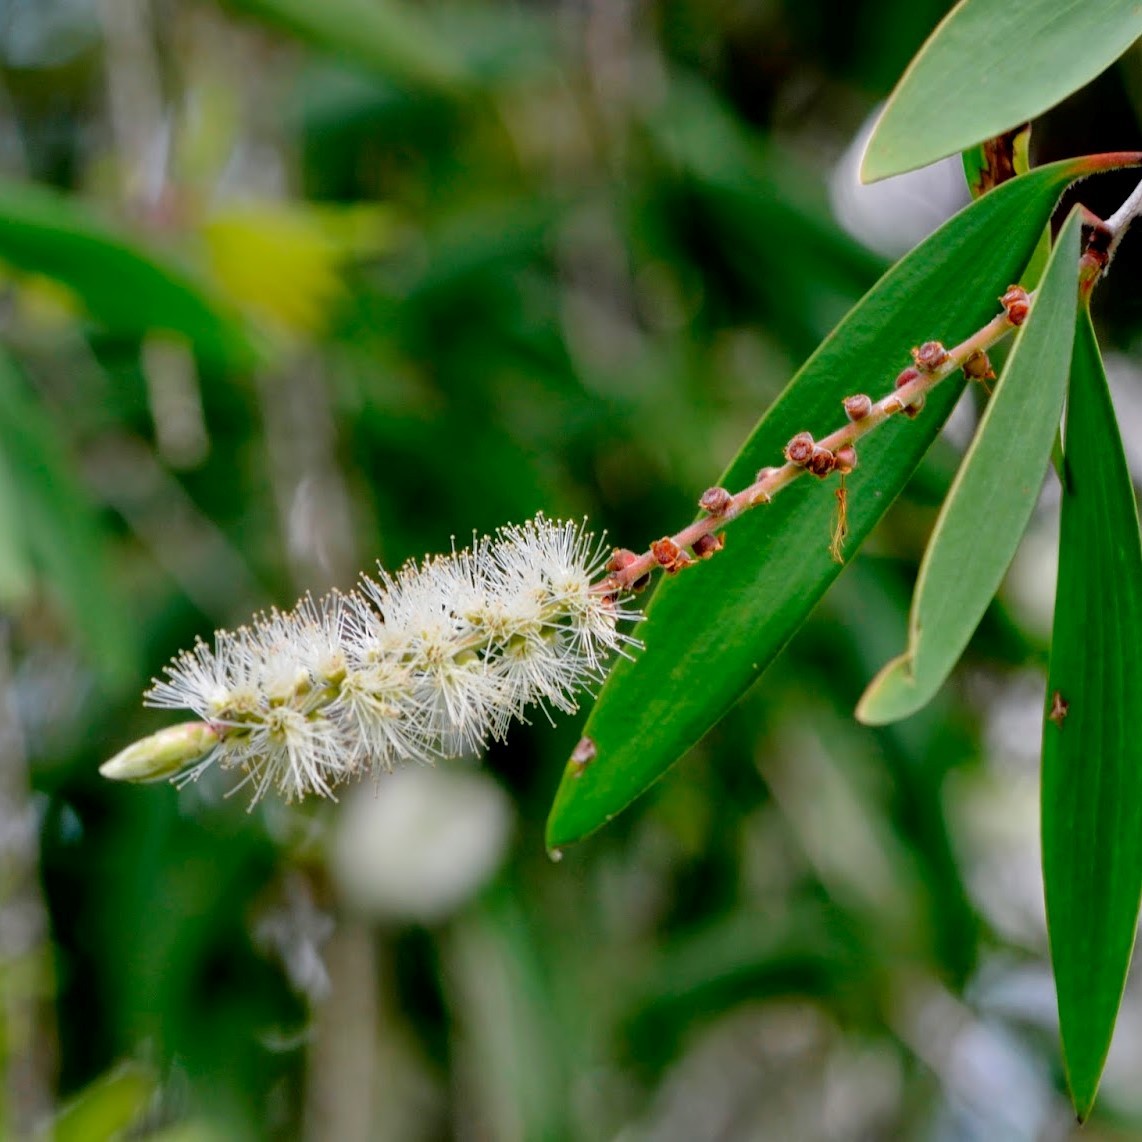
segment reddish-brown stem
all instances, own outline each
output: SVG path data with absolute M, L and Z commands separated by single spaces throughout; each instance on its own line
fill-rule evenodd
M 970 337 L 949 350 L 943 360 L 930 371 L 910 370 L 916 375 L 873 403 L 869 412 L 858 420 L 849 422 L 816 443 L 817 447 L 835 454 L 841 448 L 852 445 L 894 415 L 917 403 L 943 379 L 961 369 L 974 355 L 985 352 L 1017 326 L 1005 312 L 998 315 Z M 662 564 L 660 552 L 665 541 L 674 549 L 685 551 L 750 508 L 770 502 L 775 495 L 810 469 L 789 461 L 780 466 L 766 470 L 758 480 L 731 496 L 723 511 L 700 518 L 666 540 L 657 541 L 654 547 L 609 573 L 594 589 L 606 593 L 628 590 L 640 579 Z M 684 570 L 681 565 L 667 570 Z

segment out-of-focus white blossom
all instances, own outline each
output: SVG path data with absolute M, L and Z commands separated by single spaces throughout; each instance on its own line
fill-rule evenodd
M 370 918 L 435 924 L 455 911 L 492 878 L 505 856 L 512 827 L 512 806 L 509 797 L 485 773 L 460 765 L 436 768 L 408 767 L 393 775 L 375 791 L 362 788 L 349 794 L 330 836 L 330 872 L 340 898 L 351 910 Z
M 145 697 L 150 706 L 194 711 L 208 730 L 202 755 L 185 758 L 176 782 L 193 781 L 212 764 L 239 770 L 254 803 L 273 788 L 290 800 L 312 794 L 330 796 L 343 781 L 410 761 L 428 762 L 478 750 L 532 708 L 576 711 L 578 692 L 602 679 L 608 659 L 635 640 L 616 628 L 619 621 L 636 618 L 595 583 L 608 559 L 602 544 L 575 524 L 538 517 L 522 525 L 507 527 L 461 551 L 407 564 L 396 573 L 363 578 L 357 592 L 302 599 L 292 612 L 270 611 L 234 632 L 218 631 L 212 648 L 202 641 L 176 657 Z M 150 738 L 129 747 L 101 769 L 106 777 L 145 780 Z M 168 748 L 162 758 L 170 774 Z

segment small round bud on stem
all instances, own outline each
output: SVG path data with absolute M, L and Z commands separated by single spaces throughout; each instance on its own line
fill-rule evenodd
M 615 548 L 612 553 L 605 566 L 605 569 L 610 572 L 620 572 L 638 560 L 638 556 L 634 552 L 628 549 L 620 548 Z
M 835 469 L 842 477 L 852 472 L 857 464 L 857 456 L 856 449 L 851 445 L 844 445 L 835 452 Z
M 810 459 L 806 466 L 811 473 L 819 478 L 825 478 L 835 469 L 836 459 L 832 451 L 819 445 L 814 445 Z
M 857 394 L 846 397 L 842 402 L 846 414 L 849 420 L 854 422 L 862 420 L 871 413 L 873 406 L 871 398 L 865 394 Z
M 1030 298 L 1026 290 L 1017 285 L 1011 285 L 1000 299 L 1008 320 L 1014 326 L 1020 326 L 1025 321 L 1030 309 Z
M 725 547 L 725 537 L 724 533 L 702 535 L 692 546 L 693 553 L 700 559 L 708 559 Z
M 983 381 L 995 379 L 995 374 L 988 356 L 983 350 L 977 350 L 965 361 L 962 367 L 965 376 L 970 380 Z
M 651 544 L 651 551 L 655 559 L 667 574 L 674 574 L 692 562 L 689 556 L 669 537 L 665 537 Z
M 814 449 L 814 441 L 812 435 L 808 432 L 800 432 L 789 441 L 784 450 L 784 454 L 790 462 L 803 467 L 807 466 L 813 455 Z
M 733 496 L 723 487 L 712 487 L 703 493 L 699 501 L 699 507 L 711 515 L 720 517 L 728 514 L 733 505 Z
M 947 361 L 949 354 L 941 343 L 933 340 L 925 342 L 918 348 L 912 349 L 912 356 L 916 367 L 920 372 L 928 374 L 933 373 Z
M 922 393 L 907 404 L 900 398 L 896 398 L 898 407 L 889 406 L 888 412 L 901 411 L 910 418 L 915 418 L 924 406 L 925 398 Z M 915 366 L 911 366 L 904 369 L 896 378 L 894 387 L 898 390 L 912 382 L 918 380 L 922 374 L 921 369 Z M 914 357 L 922 351 L 930 343 L 926 343 L 920 350 L 913 350 Z

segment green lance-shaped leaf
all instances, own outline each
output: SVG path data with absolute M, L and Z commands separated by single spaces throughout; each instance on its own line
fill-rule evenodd
M 1110 66 L 1142 33 L 1142 5 L 1132 0 L 962 0 L 939 25 L 914 58 L 889 99 L 866 149 L 861 171 L 864 181 L 872 181 L 917 168 L 1004 132 L 1050 108 Z
M 828 552 L 835 505 L 832 490 L 807 477 L 731 525 L 725 550 L 708 562 L 659 583 L 639 632 L 647 645 L 629 661 L 619 661 L 603 688 L 584 730 L 596 747 L 591 764 L 568 763 L 548 824 L 548 843 L 554 847 L 576 840 L 614 816 L 657 779 L 730 708 L 798 628 L 841 569 Z M 809 359 L 754 431 L 719 483 L 736 490 L 752 482 L 759 467 L 780 461 L 783 446 L 801 429 L 822 435 L 843 420 L 840 401 L 851 392 L 884 390 L 907 359 L 908 349 L 934 336 L 951 342 L 970 334 L 997 311 L 996 294 L 1020 273 L 1062 189 L 1074 179 L 1121 163 L 1119 157 L 1075 160 L 1040 168 L 1004 184 L 963 210 L 887 273 Z M 903 486 L 954 404 L 961 386 L 950 378 L 934 391 L 918 421 L 895 417 L 861 444 L 860 464 L 848 480 L 850 550 L 862 541 Z
M 243 328 L 218 300 L 183 271 L 121 237 L 93 217 L 84 207 L 57 193 L 35 185 L 0 180 L 0 258 L 19 269 L 44 276 L 66 285 L 80 298 L 94 319 L 115 332 L 139 334 L 152 329 L 167 330 L 185 335 L 201 358 L 230 366 L 247 363 L 253 354 Z
M 1019 334 L 975 436 L 947 496 L 921 564 L 910 613 L 908 647 L 904 653 L 887 664 L 868 687 L 857 708 L 857 717 L 868 724 L 885 724 L 908 716 L 926 705 L 946 679 L 970 639 L 1009 566 L 1036 503 L 1063 409 L 1077 305 L 1080 214 L 1074 210 L 1057 242 L 1030 313 Z
M 1082 312 L 1076 331 L 1065 430 L 1065 472 L 1057 586 L 1042 755 L 1042 848 L 1047 920 L 1067 1078 L 1077 1115 L 1083 1120 L 1091 1110 L 1107 1054 L 1135 940 L 1142 886 L 1142 663 L 1138 647 L 1142 622 L 1142 546 L 1132 485 L 1089 313 Z

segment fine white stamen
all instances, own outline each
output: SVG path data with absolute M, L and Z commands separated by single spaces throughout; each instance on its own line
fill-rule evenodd
M 201 641 L 176 657 L 145 697 L 150 706 L 191 709 L 212 730 L 212 749 L 177 776 L 178 784 L 197 779 L 211 764 L 243 773 L 238 789 L 249 789 L 253 804 L 273 789 L 289 800 L 312 794 L 330 797 L 343 781 L 410 761 L 429 762 L 478 750 L 538 704 L 549 719 L 552 711 L 575 712 L 579 692 L 603 680 L 608 659 L 637 641 L 616 629 L 617 622 L 639 618 L 591 585 L 602 574 L 608 552 L 578 525 L 539 518 L 506 528 L 461 550 L 362 579 L 359 591 L 316 599 L 306 595 L 291 612 L 269 611 L 235 632 L 217 631 L 213 648 Z

